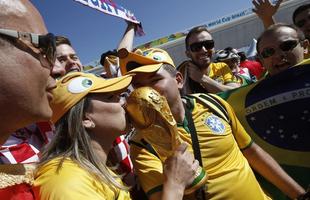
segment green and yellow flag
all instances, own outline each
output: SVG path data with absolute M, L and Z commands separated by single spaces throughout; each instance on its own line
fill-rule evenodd
M 230 103 L 234 109 L 240 121 L 255 142 L 266 151 L 283 167 L 286 172 L 306 189 L 310 183 L 310 58 L 303 62 L 277 75 L 271 77 L 267 77 L 259 82 L 231 91 L 218 94 Z M 286 199 L 285 195 L 270 184 L 261 177 L 257 176 L 263 187 L 274 199 Z

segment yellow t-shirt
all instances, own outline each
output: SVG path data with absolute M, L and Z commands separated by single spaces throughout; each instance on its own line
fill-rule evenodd
M 35 181 L 33 188 L 36 199 L 41 200 L 88 200 L 101 200 L 105 199 L 110 200 L 110 199 L 125 200 L 129 200 L 130 198 L 129 192 L 117 189 L 115 189 L 116 193 L 106 184 L 101 182 L 97 179 L 96 179 L 85 170 L 81 168 L 78 164 L 67 158 L 63 163 L 62 167 L 57 174 L 56 170 L 60 159 L 56 158 L 47 163 L 43 166 L 39 168 L 36 174 Z M 112 171 L 110 172 L 114 175 Z
M 310 57 L 308 58 L 306 60 L 306 58 L 302 61 L 295 65 L 296 66 L 306 65 L 310 64 Z M 309 55 L 310 55 L 310 54 L 309 53 Z
M 231 70 L 227 64 L 222 62 L 217 62 L 219 63 L 210 63 L 209 68 L 209 74 L 205 74 L 212 79 L 225 85 L 225 84 L 233 82 L 240 82 L 236 76 L 234 76 Z
M 221 100 L 228 112 L 231 120 L 231 127 L 227 122 L 211 113 L 208 108 L 192 99 L 194 107 L 192 111 L 193 120 L 197 131 L 203 166 L 208 175 L 206 191 L 206 199 L 241 199 L 248 198 L 254 200 L 265 200 L 270 198 L 262 191 L 246 159 L 240 150 L 249 147 L 252 142 L 250 137 L 245 131 L 236 117 L 231 107 L 225 102 Z M 133 138 L 133 145 L 131 145 L 131 155 L 134 167 L 144 190 L 149 195 L 162 190 L 163 175 L 162 162 L 153 154 L 143 147 L 143 142 L 136 140 L 138 137 Z M 183 126 L 187 122 L 177 128 L 182 139 L 191 145 L 192 143 L 190 135 Z M 183 199 L 194 199 L 194 196 L 188 196 Z

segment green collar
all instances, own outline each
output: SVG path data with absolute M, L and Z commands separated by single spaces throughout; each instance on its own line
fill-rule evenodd
M 184 109 L 189 109 L 190 112 L 192 112 L 194 108 L 194 99 L 192 97 L 186 96 L 181 97 L 186 100 L 186 103 L 183 103 L 184 107 Z M 188 127 L 188 120 L 185 115 L 183 122 L 181 123 L 177 123 L 177 127 L 182 127 L 187 131 L 185 132 L 190 133 L 190 131 Z

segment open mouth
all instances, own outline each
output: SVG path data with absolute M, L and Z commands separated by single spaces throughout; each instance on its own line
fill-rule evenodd
M 208 55 L 203 55 L 198 58 L 200 60 L 210 60 L 210 56 Z
M 71 68 L 68 72 L 80 72 L 81 71 L 80 68 L 76 67 Z
M 274 66 L 276 69 L 281 70 L 287 69 L 287 68 L 291 66 L 289 62 L 285 61 L 285 62 L 280 63 Z

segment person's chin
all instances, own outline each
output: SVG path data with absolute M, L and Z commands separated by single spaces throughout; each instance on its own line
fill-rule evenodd
M 49 103 L 47 106 L 43 106 L 40 112 L 37 116 L 37 121 L 48 121 L 52 118 L 53 112 L 49 105 Z
M 199 66 L 202 67 L 204 67 L 210 65 L 211 61 L 209 58 L 208 60 L 204 60 L 199 62 Z

